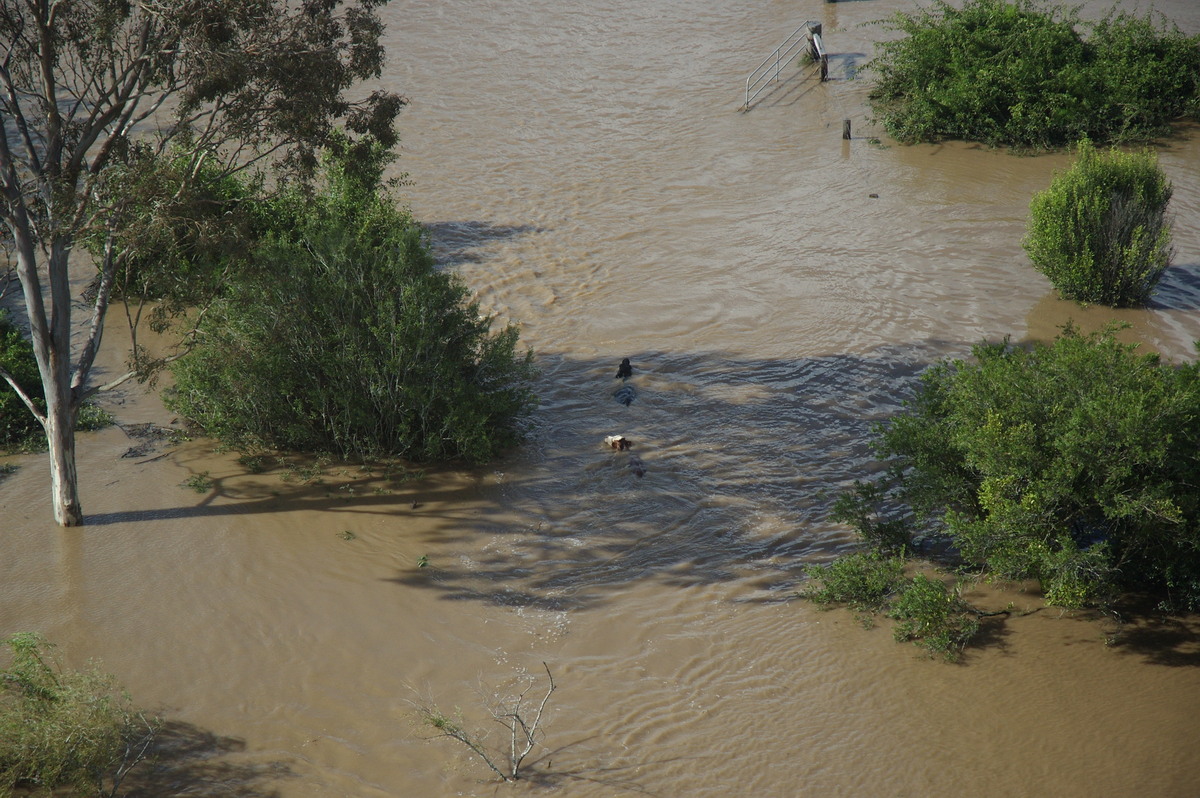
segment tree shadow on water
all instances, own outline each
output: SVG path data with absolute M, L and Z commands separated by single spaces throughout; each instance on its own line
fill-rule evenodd
M 681 589 L 739 580 L 748 588 L 742 602 L 774 602 L 802 581 L 804 566 L 858 545 L 847 530 L 828 518 L 838 492 L 881 468 L 872 451 L 872 425 L 892 415 L 915 387 L 917 374 L 944 356 L 962 356 L 968 347 L 936 341 L 882 348 L 863 355 L 834 355 L 785 360 L 750 359 L 718 352 L 674 354 L 660 352 L 616 353 L 611 361 L 542 354 L 544 402 L 535 436 L 507 467 L 495 504 L 520 507 L 525 516 L 519 524 L 481 518 L 479 537 L 467 548 L 431 553 L 426 567 L 404 570 L 390 579 L 399 585 L 438 592 L 445 599 L 553 611 L 600 606 L 616 591 L 647 579 Z M 627 354 L 633 362 L 637 398 L 628 408 L 613 398 L 615 365 Z M 610 434 L 627 434 L 634 447 L 617 452 L 602 443 Z M 629 464 L 636 457 L 642 477 Z
M 543 232 L 544 228 L 529 224 L 514 225 L 494 224 L 490 222 L 470 220 L 423 223 L 422 227 L 428 231 L 435 256 L 440 265 L 452 266 L 485 260 L 485 254 L 479 251 L 488 244 L 533 233 Z
M 1200 615 L 1173 616 L 1147 611 L 1139 611 L 1127 615 L 1124 622 L 1114 635 L 1109 638 L 1109 645 L 1118 652 L 1140 656 L 1148 663 L 1172 667 L 1200 667 Z
M 187 723 L 170 720 L 158 732 L 146 762 L 133 769 L 122 785 L 122 794 L 128 798 L 159 798 L 170 795 L 185 795 L 200 798 L 278 798 L 279 793 L 264 784 L 295 776 L 285 764 L 278 762 L 255 762 L 239 761 L 237 757 L 245 751 L 245 743 L 238 739 L 220 736 Z

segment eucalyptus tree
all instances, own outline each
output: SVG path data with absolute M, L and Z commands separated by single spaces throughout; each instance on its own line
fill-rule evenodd
M 132 372 L 100 386 L 90 380 L 116 275 L 128 253 L 120 235 L 134 209 L 154 206 L 142 197 L 135 201 L 127 187 L 152 185 L 168 199 L 186 195 L 200 175 L 211 181 L 240 170 L 279 169 L 278 176 L 303 178 L 315 164 L 315 153 L 341 125 L 359 142 L 395 144 L 394 120 L 405 100 L 382 90 L 352 100 L 347 94 L 357 83 L 380 76 L 384 55 L 378 9 L 385 0 L 6 0 L 0 6 L 0 201 L 6 248 L 16 265 L 44 394 L 44 404 L 21 389 L 10 374 L 0 372 L 45 429 L 48 444 L 55 520 L 64 527 L 84 523 L 78 495 L 74 435 L 78 409 L 89 396 L 131 378 Z M 93 243 L 98 277 L 88 299 L 89 318 L 76 328 L 72 320 L 72 287 L 68 265 L 72 250 L 84 237 Z M 168 181 L 131 181 L 128 176 L 138 165 L 168 158 L 182 155 L 192 164 Z

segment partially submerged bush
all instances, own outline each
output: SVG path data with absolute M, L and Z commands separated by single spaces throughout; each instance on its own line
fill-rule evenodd
M 418 461 L 455 460 L 482 464 L 519 439 L 519 423 L 534 407 L 532 352 L 518 352 L 518 329 L 511 325 L 495 332 L 458 277 L 437 268 L 421 228 L 377 186 L 378 173 L 351 173 L 337 160 L 330 163 L 324 195 L 285 194 L 270 205 L 273 231 L 254 251 L 253 265 L 238 276 L 200 320 L 194 351 L 173 366 L 176 388 L 166 397 L 170 407 L 200 425 L 206 432 L 236 446 L 333 453 L 345 457 L 396 456 Z
M 1145 304 L 1171 259 L 1171 224 L 1166 212 L 1173 190 L 1152 152 L 1126 153 L 1115 150 L 1100 153 L 1086 140 L 1079 144 L 1075 164 L 1055 177 L 1048 189 L 1036 195 L 1031 203 L 1029 228 L 1024 244 L 1034 266 L 1047 276 L 1063 298 L 1118 307 Z
M 42 392 L 40 376 L 32 347 L 19 328 L 10 321 L 4 312 L 0 310 L 0 367 L 9 373 L 26 393 L 40 400 Z M 42 433 L 42 427 L 17 394 L 4 380 L 0 378 L 0 450 L 15 449 L 34 436 Z
M 975 362 L 945 361 L 924 373 L 918 393 L 898 415 L 880 429 L 879 455 L 892 459 L 893 499 L 904 501 L 933 532 L 944 533 L 963 559 L 1002 579 L 1038 579 L 1048 602 L 1070 607 L 1099 604 L 1122 590 L 1155 591 L 1174 607 L 1200 609 L 1200 471 L 1200 367 L 1193 363 L 1172 367 L 1117 341 L 1113 328 L 1085 337 L 1069 329 L 1052 345 L 981 344 L 974 348 Z
M 902 587 L 887 613 L 889 617 L 898 621 L 893 631 L 896 641 L 912 641 L 933 655 L 940 655 L 950 662 L 956 660 L 965 646 L 975 637 L 980 627 L 979 612 L 946 587 L 944 583 L 922 574 L 918 574 Z
M 1115 13 L 1092 25 L 1081 24 L 1075 12 L 1029 0 L 965 0 L 960 7 L 938 0 L 914 13 L 896 13 L 889 26 L 904 36 L 879 44 L 880 54 L 866 67 L 879 75 L 869 98 L 888 133 L 904 143 L 956 139 L 1027 148 L 1047 148 L 1067 146 L 1085 136 L 1099 142 L 1139 141 L 1161 135 L 1172 121 L 1200 113 L 1200 37 L 1186 37 L 1173 25 L 1156 26 L 1149 18 Z M 1092 32 L 1086 39 L 1079 30 Z
M 842 556 L 827 565 L 812 565 L 805 570 L 811 584 L 802 595 L 806 598 L 823 605 L 840 604 L 861 612 L 879 612 L 885 609 L 902 582 L 904 563 L 903 557 L 885 555 L 878 551 L 866 551 Z
M 883 614 L 897 621 L 893 634 L 897 641 L 912 641 L 932 654 L 939 654 L 949 661 L 954 661 L 979 630 L 979 612 L 946 588 L 943 583 L 919 573 L 908 581 L 903 577 L 907 560 L 903 553 L 890 555 L 874 548 L 840 557 L 827 565 L 812 565 L 805 570 L 811 585 L 800 595 L 825 607 L 840 605 L 855 610 L 864 626 L 872 626 L 874 614 Z
M 60 795 L 60 788 L 72 788 L 80 795 L 112 795 L 129 769 L 143 757 L 158 727 L 157 719 L 149 719 L 133 708 L 128 697 L 119 691 L 113 678 L 96 670 L 72 671 L 63 669 L 54 657 L 53 647 L 37 634 L 22 633 L 5 640 L 11 655 L 11 665 L 0 672 L 0 795 L 9 796 L 18 788 L 32 795 Z

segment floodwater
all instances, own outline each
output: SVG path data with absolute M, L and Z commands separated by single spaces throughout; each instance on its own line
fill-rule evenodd
M 169 720 L 172 751 L 137 787 L 137 794 L 256 797 L 517 795 L 612 796 L 1194 796 L 1200 794 L 1200 626 L 1194 618 L 1131 617 L 1121 636 L 1107 620 L 1046 609 L 994 621 L 984 646 L 949 666 L 892 641 L 886 624 L 864 632 L 851 615 L 790 600 L 805 567 L 853 546 L 849 532 L 826 517 L 835 491 L 872 471 L 869 425 L 897 409 L 923 367 L 983 339 L 1049 337 L 1069 319 L 1093 329 L 1116 315 L 1134 325 L 1126 335 L 1174 361 L 1190 357 L 1200 332 L 1200 138 L 1193 132 L 1160 144 L 1161 163 L 1175 184 L 1175 261 L 1150 309 L 1118 313 L 1059 302 L 1020 250 L 1029 199 L 1069 160 L 1061 155 L 1026 158 L 961 144 L 893 147 L 867 119 L 864 83 L 850 80 L 883 32 L 862 23 L 916 6 L 906 0 L 768 2 L 408 0 L 387 8 L 390 63 L 382 82 L 413 100 L 402 116 L 406 200 L 430 229 L 441 262 L 464 276 L 486 310 L 519 323 L 543 370 L 540 407 L 527 446 L 488 469 L 402 475 L 299 463 L 258 473 L 201 439 L 171 449 L 136 436 L 135 424 L 171 422 L 154 396 L 131 386 L 109 401 L 123 426 L 80 437 L 84 529 L 53 527 L 43 457 L 16 458 L 22 469 L 1 483 L 0 634 L 34 628 L 56 641 L 73 666 L 94 658 Z M 544 662 L 557 683 L 525 781 L 498 786 L 465 749 L 413 724 L 414 706 L 435 704 L 503 742 L 486 706 L 533 676 L 532 700 L 545 688 Z M 740 113 L 746 73 L 806 18 L 823 21 L 833 81 L 793 69 L 748 113 Z M 1012 586 L 979 593 L 988 606 L 1040 607 L 1036 593 Z M 1189 33 L 1200 33 L 1200 8 L 1188 0 L 1155 4 Z M 636 398 L 628 407 L 614 401 L 616 364 L 631 357 Z M 647 473 L 638 479 L 626 455 L 601 446 L 607 434 L 627 434 Z M 119 369 L 122 342 L 112 332 L 105 369 Z M 201 494 L 180 486 L 190 476 L 208 484 Z M 842 119 L 852 119 L 854 139 L 841 140 Z

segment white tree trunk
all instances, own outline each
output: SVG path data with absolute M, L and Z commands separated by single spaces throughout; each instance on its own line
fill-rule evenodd
M 76 451 L 74 430 L 77 413 L 70 406 L 69 398 L 65 403 L 59 396 L 52 400 L 48 394 L 46 433 L 51 473 L 53 510 L 56 522 L 62 526 L 81 526 L 84 522 L 82 510 L 78 495 L 78 485 L 75 456 Z
M 18 273 L 21 283 L 31 330 L 31 341 L 41 378 L 46 405 L 45 416 L 30 408 L 42 423 L 46 433 L 51 473 L 53 510 L 56 522 L 63 526 L 83 525 L 83 515 L 78 496 L 78 483 L 75 459 L 75 427 L 78 410 L 78 392 L 72 389 L 70 337 L 71 325 L 70 287 L 67 270 L 69 247 L 62 237 L 52 244 L 47 270 L 51 308 L 49 318 L 44 301 L 43 284 L 37 269 L 35 250 L 26 217 L 20 213 L 16 221 L 23 223 L 10 225 L 16 244 Z

